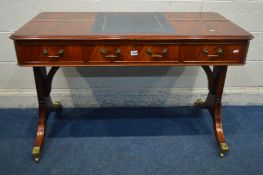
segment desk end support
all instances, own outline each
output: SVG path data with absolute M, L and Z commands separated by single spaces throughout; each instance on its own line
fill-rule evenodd
M 39 162 L 40 160 L 41 149 L 43 145 L 44 141 L 46 125 L 46 123 L 50 113 L 51 112 L 57 111 L 62 109 L 62 105 L 58 102 L 53 103 L 50 96 L 52 81 L 55 74 L 59 67 L 52 67 L 48 73 L 47 74 L 46 67 L 33 67 L 35 81 L 38 99 L 39 105 L 39 115 L 36 136 L 35 141 L 35 145 L 32 150 L 32 155 L 35 162 Z
M 229 150 L 229 148 L 226 143 L 225 138 L 223 131 L 222 124 L 222 104 L 221 102 L 224 86 L 227 70 L 227 66 L 214 66 L 213 70 L 211 70 L 209 66 L 202 66 L 207 76 L 208 82 L 208 86 L 209 92 L 205 101 L 203 101 L 199 99 L 195 102 L 195 106 L 199 108 L 205 109 L 209 109 L 208 110 L 213 120 L 214 130 L 215 136 L 219 147 L 220 155 L 222 159 Z

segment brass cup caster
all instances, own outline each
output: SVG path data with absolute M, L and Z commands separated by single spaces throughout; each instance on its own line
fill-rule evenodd
M 229 148 L 226 143 L 220 143 L 220 157 L 223 158 L 227 151 L 228 153 L 229 149 Z
M 35 162 L 38 163 L 40 159 L 40 147 L 33 147 L 32 151 L 32 155 Z
M 201 99 L 197 99 L 194 104 L 195 107 L 197 108 L 202 107 L 205 103 L 205 101 Z
M 55 103 L 54 101 L 52 106 L 53 110 L 58 110 L 62 109 L 62 106 L 60 102 L 59 101 L 55 101 Z

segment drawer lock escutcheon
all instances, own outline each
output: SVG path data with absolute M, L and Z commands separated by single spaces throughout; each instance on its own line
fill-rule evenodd
M 217 54 L 209 54 L 209 53 L 208 49 L 206 49 L 202 50 L 202 53 L 206 56 L 211 59 L 215 59 L 219 57 L 224 55 L 224 53 L 223 49 L 219 48 L 216 53 Z
M 64 50 L 63 49 L 59 49 L 57 53 L 57 55 L 49 55 L 49 53 L 47 49 L 44 49 L 43 51 L 43 55 L 47 56 L 49 59 L 53 60 L 57 60 L 63 56 L 64 54 Z
M 121 54 L 121 49 L 116 49 L 114 53 L 112 54 L 107 54 L 107 51 L 106 50 L 102 48 L 101 50 L 100 48 L 100 53 L 105 57 L 103 58 L 111 59 L 118 58 Z
M 149 48 L 147 51 L 147 54 L 152 58 L 164 58 L 168 53 L 168 49 L 163 49 L 161 52 L 161 54 L 157 54 L 153 53 L 153 50 Z

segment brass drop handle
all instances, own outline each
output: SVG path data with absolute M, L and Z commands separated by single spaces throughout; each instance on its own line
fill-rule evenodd
M 216 58 L 222 56 L 223 56 L 224 52 L 223 49 L 220 48 L 218 49 L 216 54 L 209 54 L 208 50 L 206 49 L 202 50 L 203 54 L 212 59 L 212 58 Z
M 47 56 L 48 58 L 52 60 L 56 60 L 64 55 L 64 50 L 63 49 L 59 49 L 57 55 L 48 55 L 49 53 L 47 49 L 44 49 L 43 51 L 43 55 Z
M 105 58 L 112 58 L 110 59 L 114 58 L 118 58 L 121 54 L 121 49 L 116 49 L 114 53 L 116 54 L 107 54 L 107 51 L 106 50 L 102 48 L 101 50 L 100 48 L 100 52 L 104 57 Z
M 157 54 L 153 53 L 153 50 L 149 48 L 147 51 L 147 54 L 153 58 L 163 58 L 167 55 L 168 51 L 167 49 L 163 49 L 161 53 L 162 54 Z

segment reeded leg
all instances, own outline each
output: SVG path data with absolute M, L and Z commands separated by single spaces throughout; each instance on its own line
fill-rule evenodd
M 204 108 L 208 109 L 213 119 L 214 129 L 216 140 L 217 140 L 220 151 L 220 156 L 223 157 L 229 150 L 225 140 L 222 125 L 222 106 L 221 102 L 223 91 L 226 74 L 227 70 L 227 66 L 214 66 L 213 71 L 208 67 L 210 66 L 202 66 L 204 70 L 206 73 L 208 80 L 208 86 L 209 92 L 205 101 L 197 100 L 195 104 L 195 106 L 199 107 L 200 108 Z
M 34 67 L 33 69 L 35 78 L 35 82 L 37 91 L 39 106 L 39 117 L 36 135 L 35 144 L 35 145 L 32 150 L 32 155 L 35 162 L 39 162 L 41 149 L 43 145 L 44 141 L 46 125 L 47 119 L 49 115 L 50 112 L 55 111 L 62 108 L 60 103 L 53 103 L 50 97 L 51 88 L 52 80 L 55 74 L 59 67 L 52 67 L 48 74 L 47 75 L 46 68 L 44 67 Z

